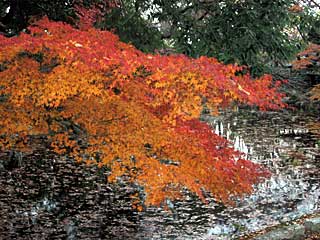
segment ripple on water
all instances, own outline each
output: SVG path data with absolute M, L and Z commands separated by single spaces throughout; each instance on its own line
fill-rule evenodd
M 293 115 L 287 115 L 283 113 L 260 113 L 243 110 L 237 113 L 237 117 L 233 117 L 235 113 L 228 113 L 217 118 L 206 116 L 203 118 L 214 126 L 223 124 L 228 127 L 222 135 L 228 137 L 229 140 L 233 142 L 236 148 L 245 152 L 247 157 L 253 161 L 263 164 L 270 169 L 273 174 L 269 179 L 255 187 L 255 192 L 250 196 L 238 201 L 237 206 L 233 208 L 229 207 L 224 210 L 227 216 L 232 216 L 229 218 L 223 219 L 223 223 L 218 224 L 218 226 L 228 227 L 241 226 L 239 229 L 233 232 L 235 235 L 250 231 L 256 231 L 271 225 L 277 224 L 285 220 L 290 220 L 295 219 L 303 215 L 319 211 L 320 187 L 319 157 L 320 153 L 315 144 L 315 139 L 309 132 L 306 126 L 308 119 L 306 116 Z M 211 223 L 216 227 L 216 222 Z M 213 233 L 209 231 L 209 235 Z

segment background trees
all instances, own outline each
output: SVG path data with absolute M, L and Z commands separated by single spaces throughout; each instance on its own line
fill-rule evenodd
M 41 16 L 46 15 L 50 17 L 50 19 L 63 21 L 67 22 L 76 16 L 74 13 L 73 5 L 73 1 L 68 1 L 62 0 L 52 1 L 16 0 L 4 0 L 0 2 L 0 29 L 2 33 L 6 35 L 11 36 L 15 35 L 25 28 L 32 22 L 32 18 Z
M 128 8 L 134 17 L 143 17 L 159 27 L 162 39 L 177 52 L 186 54 L 190 56 L 197 57 L 204 55 L 213 56 L 226 63 L 236 63 L 252 67 L 253 73 L 260 73 L 267 70 L 270 66 L 287 62 L 299 51 L 310 38 L 310 33 L 317 35 L 318 18 L 312 8 L 317 6 L 311 3 L 302 5 L 295 1 L 282 0 L 272 1 L 262 0 L 258 1 L 254 0 L 238 1 L 231 0 L 223 1 L 179 1 L 175 0 L 165 1 L 158 0 L 150 1 L 122 1 L 122 5 L 115 11 L 120 11 L 124 17 Z M 122 38 L 121 26 L 123 22 L 120 16 L 117 22 L 121 25 L 116 25 L 116 31 Z M 122 15 L 115 12 L 114 17 Z M 110 29 L 110 24 L 104 24 Z M 124 41 L 131 40 L 124 37 Z M 107 16 L 106 22 L 110 21 Z

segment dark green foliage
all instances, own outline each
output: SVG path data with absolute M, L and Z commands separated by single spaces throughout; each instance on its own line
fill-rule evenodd
M 309 33 L 308 34 L 308 38 L 307 38 L 310 42 L 320 45 L 320 27 L 316 27 L 316 26 L 320 26 L 320 19 L 319 19 L 315 22 L 314 26 L 312 26 Z
M 169 0 L 165 1 L 161 0 L 154 0 L 152 5 L 157 6 L 160 11 L 153 13 L 153 18 L 158 18 L 160 22 L 168 24 L 170 29 L 164 29 L 171 34 L 168 37 L 173 43 L 175 49 L 179 52 L 195 57 L 203 55 L 214 56 L 226 63 L 237 63 L 247 65 L 252 67 L 252 71 L 258 74 L 262 71 L 265 71 L 267 66 L 287 61 L 292 58 L 293 55 L 299 51 L 312 27 L 316 32 L 315 16 L 307 9 L 302 12 L 290 12 L 289 10 L 295 1 L 285 0 L 278 0 L 274 1 L 266 0 L 253 0 L 237 1 L 233 0 L 219 1 L 207 1 L 189 0 L 185 1 Z M 289 32 L 293 30 L 294 34 Z
M 131 43 L 139 49 L 145 52 L 152 52 L 156 49 L 162 48 L 163 44 L 161 38 L 161 33 L 151 22 L 147 20 L 142 17 L 143 8 L 137 4 L 134 4 L 134 1 L 122 1 L 122 6 L 117 8 L 113 8 L 105 14 L 104 21 L 97 23 L 97 27 L 103 29 L 112 30 L 119 36 L 121 40 L 127 43 Z
M 0 3 L 0 32 L 8 36 L 12 36 L 15 35 L 28 26 L 32 18 L 47 15 L 50 19 L 55 20 L 64 21 L 70 23 L 76 18 L 76 15 L 73 8 L 76 1 L 66 0 L 57 0 L 53 1 L 41 0 L 2 0 Z M 9 7 L 9 11 L 7 14 L 6 11 Z

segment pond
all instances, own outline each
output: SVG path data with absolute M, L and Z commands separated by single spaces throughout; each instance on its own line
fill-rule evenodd
M 320 150 L 319 141 L 308 131 L 307 124 L 316 120 L 316 116 L 308 116 L 304 113 L 283 111 L 284 112 L 259 112 L 247 109 L 242 109 L 235 112 L 227 111 L 218 116 L 203 115 L 202 119 L 210 124 L 215 132 L 228 138 L 235 148 L 245 153 L 248 159 L 263 164 L 272 172 L 271 178 L 257 186 L 253 194 L 237 201 L 235 205 L 226 207 L 211 201 L 206 206 L 189 193 L 183 202 L 168 202 L 169 211 L 154 207 L 148 208 L 141 212 L 133 211 L 129 199 L 131 194 L 140 189 L 125 184 L 111 185 L 106 182 L 107 171 L 78 164 L 65 157 L 58 157 L 46 151 L 39 137 L 39 149 L 30 155 L 19 155 L 13 156 L 8 153 L 0 153 L 0 239 L 169 239 L 235 239 L 246 233 L 254 231 L 308 214 L 320 211 Z

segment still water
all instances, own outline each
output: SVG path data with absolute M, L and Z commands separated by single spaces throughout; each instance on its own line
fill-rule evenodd
M 134 191 L 139 191 L 138 187 L 123 184 L 111 185 L 106 182 L 107 170 L 76 164 L 70 159 L 55 156 L 47 152 L 44 146 L 30 155 L 15 155 L 16 163 L 9 163 L 10 153 L 0 153 L 0 239 L 235 239 L 245 233 L 254 231 L 308 214 L 320 211 L 320 150 L 319 141 L 308 131 L 307 124 L 316 120 L 316 117 L 298 113 L 280 112 L 258 112 L 246 109 L 235 112 L 225 112 L 218 116 L 203 115 L 202 120 L 207 121 L 216 133 L 225 136 L 235 148 L 245 153 L 248 159 L 265 165 L 272 173 L 272 177 L 256 187 L 253 194 L 237 201 L 235 207 L 225 207 L 212 201 L 206 206 L 189 193 L 184 202 L 168 202 L 170 211 L 164 211 L 160 208 L 151 207 L 141 212 L 132 211 L 129 197 Z

